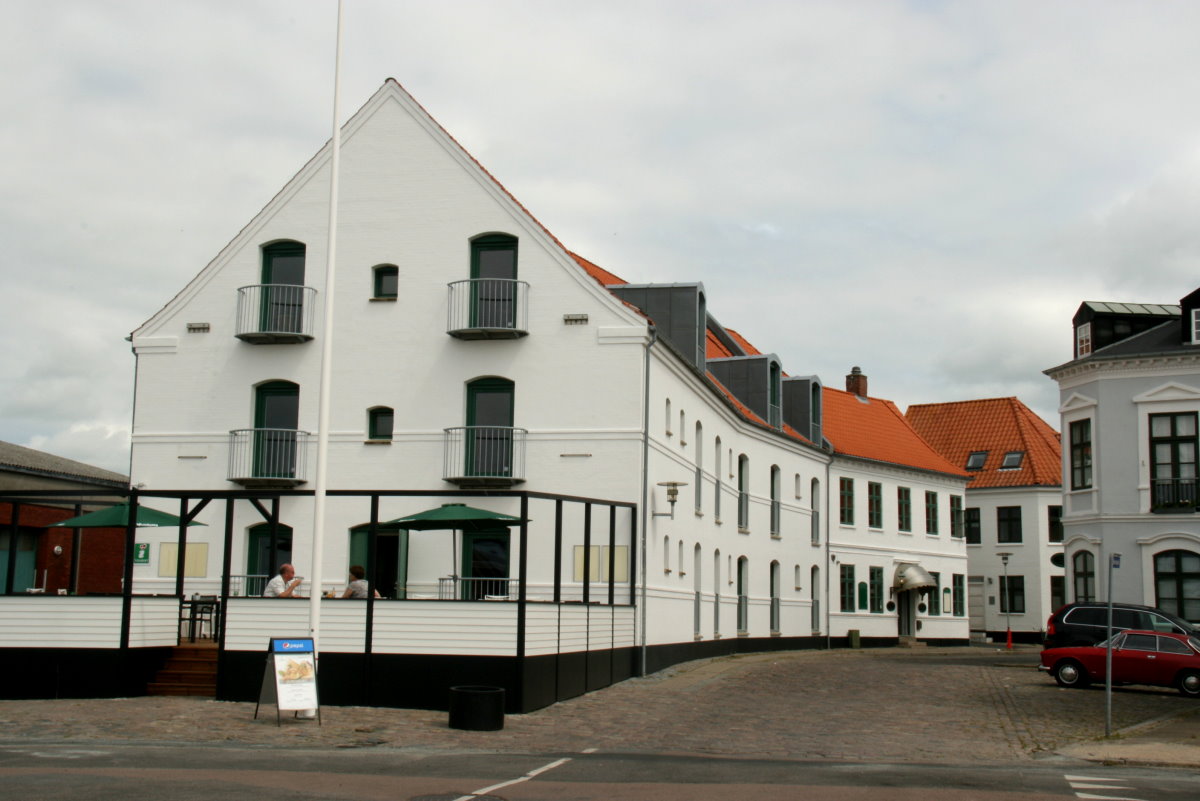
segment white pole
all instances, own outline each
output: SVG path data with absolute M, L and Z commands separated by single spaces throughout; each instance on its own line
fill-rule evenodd
M 322 570 L 330 412 L 332 346 L 334 329 L 334 300 L 338 207 L 338 188 L 340 153 L 340 132 L 339 117 L 342 16 L 342 1 L 338 0 L 332 123 L 328 239 L 324 297 L 324 312 L 322 336 L 322 352 L 319 393 L 316 471 L 315 475 L 310 595 L 310 633 L 314 641 L 314 651 L 319 653 L 320 613 Z

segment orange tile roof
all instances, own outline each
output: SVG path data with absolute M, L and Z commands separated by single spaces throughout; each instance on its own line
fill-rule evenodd
M 872 397 L 864 400 L 850 392 L 823 387 L 823 434 L 833 445 L 836 453 L 897 465 L 965 477 L 967 472 L 946 459 L 917 434 L 905 417 L 891 401 Z
M 726 327 L 725 330 L 743 350 L 746 355 L 762 355 L 760 351 L 756 348 L 737 331 Z
M 706 331 L 706 359 L 728 358 L 735 355 L 723 344 L 710 327 Z
M 971 452 L 988 451 L 983 469 L 967 473 L 972 476 L 968 489 L 982 488 L 1061 485 L 1061 442 L 1059 433 L 1015 397 L 996 398 L 909 406 L 906 416 L 915 430 L 949 461 L 963 469 Z M 1000 470 L 1004 454 L 1021 450 L 1026 454 L 1019 469 Z
M 577 254 L 571 251 L 567 251 L 570 256 L 591 276 L 604 286 L 619 285 L 627 283 L 626 281 Z

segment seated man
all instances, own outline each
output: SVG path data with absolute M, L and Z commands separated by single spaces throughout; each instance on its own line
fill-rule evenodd
M 295 577 L 295 572 L 293 566 L 289 564 L 282 564 L 279 569 L 279 573 L 269 581 L 262 597 L 276 597 L 283 598 L 300 597 L 293 594 L 300 585 L 302 577 Z

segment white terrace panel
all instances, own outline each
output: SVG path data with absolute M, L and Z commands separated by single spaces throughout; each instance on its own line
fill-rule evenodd
M 582 605 L 563 605 L 561 609 L 559 644 L 559 651 L 563 653 L 586 651 L 588 647 L 588 619 L 589 607 Z
M 307 637 L 309 630 L 309 604 L 301 601 L 274 599 L 242 599 L 230 598 L 225 614 L 225 649 L 236 651 L 265 651 L 271 637 Z
M 529 656 L 551 655 L 559 652 L 559 614 L 560 606 L 552 604 L 529 604 L 526 608 L 525 653 Z
M 0 598 L 0 648 L 118 648 L 120 643 L 122 601 L 121 597 L 102 597 L 80 596 L 62 597 L 10 596 Z
M 613 609 L 614 623 L 613 648 L 632 647 L 636 644 L 635 631 L 635 607 L 624 606 Z
M 512 656 L 516 655 L 517 604 L 497 602 L 470 603 L 466 602 L 412 601 L 376 605 L 373 653 L 481 656 Z
M 174 597 L 153 598 L 149 597 L 136 597 L 132 599 L 129 643 L 130 647 L 167 647 L 177 645 L 178 639 L 180 602 Z

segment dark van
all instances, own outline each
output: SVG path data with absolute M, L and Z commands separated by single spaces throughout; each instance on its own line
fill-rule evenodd
M 1108 604 L 1101 602 L 1070 603 L 1055 612 L 1048 620 L 1044 642 L 1044 648 L 1067 647 L 1096 644 L 1107 637 Z M 1175 615 L 1152 607 L 1113 602 L 1113 631 L 1133 629 L 1196 635 L 1200 632 L 1191 624 Z

